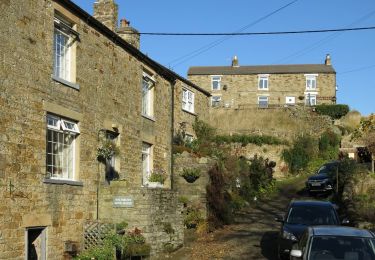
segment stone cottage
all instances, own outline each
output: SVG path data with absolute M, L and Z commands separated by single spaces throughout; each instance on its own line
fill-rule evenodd
M 188 79 L 211 93 L 211 107 L 222 107 L 234 109 L 241 108 L 259 108 L 280 107 L 300 105 L 313 106 L 319 104 L 331 104 L 336 102 L 336 73 L 331 63 L 330 55 L 327 55 L 323 64 L 272 65 L 254 66 L 240 66 L 237 56 L 233 58 L 231 66 L 214 66 L 190 67 L 188 73 Z
M 1 1 L 0 33 L 4 36 L 1 41 L 0 86 L 0 209 L 0 259 L 21 259 L 37 255 L 39 259 L 56 259 L 69 258 L 84 247 L 83 235 L 87 223 L 127 221 L 131 227 L 139 227 L 151 245 L 153 253 L 160 251 L 166 242 L 179 247 L 183 239 L 181 214 L 176 192 L 172 186 L 172 138 L 177 121 L 186 120 L 176 108 L 181 108 L 195 116 L 206 109 L 208 92 L 164 67 L 139 51 L 139 35 L 125 33 L 134 30 L 124 19 L 117 29 L 117 6 L 113 0 L 98 0 L 95 4 L 94 17 L 69 0 L 31 0 L 27 1 Z M 151 174 L 157 172 L 166 176 L 164 183 L 152 181 Z M 162 227 L 165 221 L 176 231 L 173 235 L 165 234 Z M 194 92 L 193 109 L 182 89 Z M 105 164 L 97 160 L 99 154 Z M 108 151 L 115 156 L 106 157 Z

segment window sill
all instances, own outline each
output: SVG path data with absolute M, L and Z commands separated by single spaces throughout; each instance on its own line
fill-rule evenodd
M 60 83 L 66 86 L 70 87 L 74 89 L 79 90 L 80 88 L 79 84 L 73 83 L 58 77 L 54 75 L 52 75 L 52 79 L 55 81 Z
M 259 88 L 257 89 L 260 91 L 269 91 L 269 89 L 267 88 L 261 88 L 263 89 Z
M 44 178 L 43 183 L 50 184 L 62 185 L 79 186 L 83 186 L 83 182 L 79 181 L 70 180 L 54 179 L 45 179 Z
M 153 117 L 142 114 L 142 117 L 146 119 L 150 120 L 154 122 L 157 120 Z
M 145 184 L 142 186 L 145 188 L 153 189 L 158 188 L 163 188 L 164 186 L 165 185 L 158 182 L 149 182 Z
M 186 112 L 192 115 L 197 116 L 197 114 L 193 112 L 187 110 L 183 108 L 182 107 L 182 111 Z

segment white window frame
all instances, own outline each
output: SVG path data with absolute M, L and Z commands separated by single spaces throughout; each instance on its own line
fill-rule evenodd
M 185 141 L 189 143 L 190 143 L 194 140 L 194 136 L 191 134 L 186 133 L 185 136 Z
M 269 96 L 258 96 L 258 107 L 261 108 L 268 108 L 269 104 Z M 261 104 L 262 100 L 260 99 L 267 99 L 262 101 L 264 102 L 265 100 L 267 103 L 267 105 L 265 106 L 262 105 L 261 107 Z
M 217 107 L 219 106 L 221 101 L 222 101 L 222 97 L 221 96 L 217 96 L 213 95 L 211 98 L 211 106 L 213 107 Z
M 221 90 L 221 80 L 222 76 L 220 75 L 212 75 L 211 78 L 211 89 L 215 91 L 216 90 Z M 214 88 L 214 82 L 217 82 L 217 88 Z
M 51 179 L 71 180 L 75 180 L 76 176 L 75 170 L 76 168 L 76 138 L 80 132 L 77 123 L 60 117 L 55 115 L 47 114 L 46 122 L 47 126 L 46 145 L 46 169 L 47 177 Z M 64 126 L 66 123 L 73 124 L 73 127 L 71 128 Z M 65 141 L 70 138 L 72 138 L 71 143 L 65 143 Z M 57 122 L 52 124 L 49 124 L 53 122 Z
M 194 92 L 191 91 L 185 88 L 183 88 L 182 91 L 182 109 L 188 112 L 193 113 L 194 113 L 195 109 L 194 111 L 195 96 Z
M 68 21 L 59 15 L 56 14 L 54 19 L 55 27 L 54 25 L 53 54 L 53 76 L 58 79 L 61 79 L 67 82 L 75 82 L 75 73 L 72 73 L 76 70 L 73 67 L 75 57 L 74 56 L 75 51 L 73 49 L 75 45 L 77 34 L 73 28 L 73 23 L 68 22 Z M 74 33 L 76 37 L 72 34 Z
M 308 106 L 316 106 L 317 104 L 317 94 L 313 93 L 306 93 L 305 96 L 305 105 Z
M 146 142 L 142 142 L 142 181 L 143 185 L 147 185 L 149 182 L 149 178 L 151 174 L 153 168 L 152 164 L 152 160 L 153 152 L 152 154 L 153 145 Z M 145 162 L 146 164 L 145 166 L 144 164 Z
M 317 88 L 317 76 L 319 75 L 315 74 L 305 74 L 306 80 L 306 90 L 316 90 Z
M 154 95 L 155 81 L 153 77 L 145 73 L 143 73 L 142 82 L 142 108 L 141 106 L 142 112 L 141 110 L 142 115 L 149 118 L 153 118 L 154 116 Z M 145 92 L 145 90 L 147 86 L 147 90 Z
M 285 104 L 292 105 L 294 105 L 296 102 L 295 103 L 296 97 L 294 96 L 286 96 L 285 100 Z M 289 101 L 290 98 L 292 101 Z
M 262 74 L 258 75 L 258 90 L 269 90 L 269 75 L 267 74 Z

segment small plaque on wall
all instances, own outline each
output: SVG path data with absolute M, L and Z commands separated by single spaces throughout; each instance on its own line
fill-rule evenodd
M 132 197 L 122 196 L 115 196 L 113 199 L 113 207 L 118 208 L 130 208 L 134 207 L 134 201 Z

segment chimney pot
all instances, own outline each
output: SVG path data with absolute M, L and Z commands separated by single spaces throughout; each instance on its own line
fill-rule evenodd
M 120 23 L 120 27 L 122 28 L 129 27 L 130 23 L 130 21 L 128 21 L 125 19 L 121 19 Z
M 325 63 L 325 65 L 331 65 L 331 59 L 330 54 L 326 54 Z
M 236 56 L 234 56 L 232 60 L 232 67 L 239 67 L 238 57 Z

